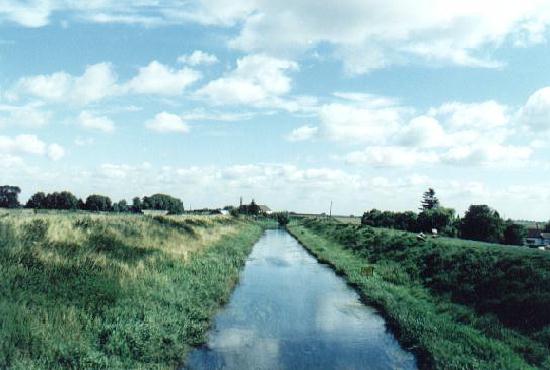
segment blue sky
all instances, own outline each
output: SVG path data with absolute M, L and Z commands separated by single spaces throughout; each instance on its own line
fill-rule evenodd
M 336 214 L 358 214 L 372 207 L 397 210 L 416 209 L 423 190 L 434 186 L 443 204 L 463 212 L 469 204 L 488 203 L 506 217 L 539 220 L 550 219 L 550 50 L 547 43 L 550 5 L 537 0 L 518 3 L 511 1 L 408 1 L 349 0 L 321 5 L 311 0 L 270 2 L 265 0 L 139 1 L 96 0 L 84 3 L 68 0 L 0 1 L 0 182 L 22 186 L 22 201 L 36 191 L 70 190 L 80 196 L 98 192 L 118 199 L 164 191 L 182 198 L 187 207 L 213 207 L 236 203 L 241 196 L 281 209 L 324 212 L 333 199 Z

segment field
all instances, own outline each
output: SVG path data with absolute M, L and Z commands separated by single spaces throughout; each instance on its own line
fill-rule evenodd
M 460 369 L 476 368 L 505 369 L 550 368 L 550 262 L 549 253 L 523 248 L 447 239 L 436 239 L 418 242 L 413 234 L 385 229 L 377 229 L 327 220 L 309 219 L 290 223 L 289 229 L 317 258 L 331 265 L 358 289 L 365 301 L 379 308 L 397 334 L 401 342 L 416 353 L 423 368 Z M 374 267 L 374 276 L 365 273 L 367 265 Z
M 52 213 L 38 214 L 14 212 L 0 215 L 0 341 L 0 368 L 28 369 L 41 368 L 134 368 L 173 368 L 182 362 L 191 346 L 202 343 L 212 316 L 227 299 L 238 278 L 238 274 L 253 244 L 261 235 L 264 225 L 257 222 L 225 217 L 176 216 L 154 218 L 136 215 L 97 215 L 82 213 Z

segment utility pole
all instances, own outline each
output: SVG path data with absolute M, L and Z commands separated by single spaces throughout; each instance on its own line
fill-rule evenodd
M 332 211 L 333 201 L 331 200 L 329 213 L 329 217 L 333 216 L 332 215 Z

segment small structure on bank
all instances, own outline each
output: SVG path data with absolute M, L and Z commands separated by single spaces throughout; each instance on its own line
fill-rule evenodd
M 247 205 L 246 204 L 242 204 L 242 198 L 238 209 L 240 214 L 253 215 L 268 215 L 272 214 L 272 211 L 268 206 L 264 205 L 259 205 L 255 203 L 254 199 L 252 199 L 251 203 Z
M 550 247 L 550 233 L 546 232 L 538 228 L 529 228 L 527 237 L 525 239 L 525 246 L 536 248 L 541 247 Z

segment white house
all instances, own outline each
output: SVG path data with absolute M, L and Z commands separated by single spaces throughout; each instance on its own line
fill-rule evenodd
M 525 245 L 531 247 L 550 247 L 550 233 L 543 231 L 537 228 L 529 228 L 528 231 L 528 235 L 525 239 Z

